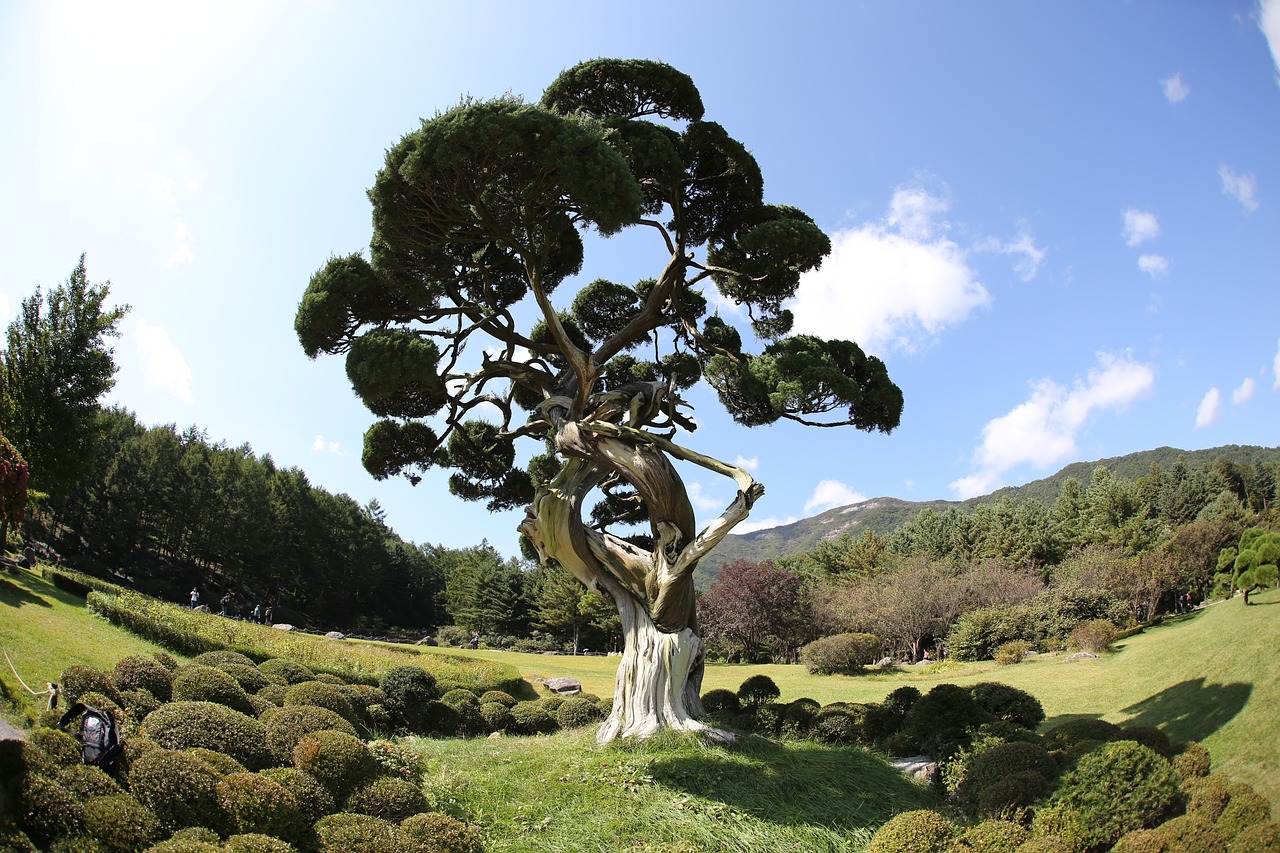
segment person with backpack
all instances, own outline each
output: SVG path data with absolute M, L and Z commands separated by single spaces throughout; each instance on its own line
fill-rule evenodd
M 64 731 L 69 723 L 80 717 L 80 730 L 76 736 L 81 745 L 82 764 L 99 767 L 109 774 L 113 774 L 120 756 L 123 752 L 123 745 L 118 724 L 110 712 L 76 702 L 67 711 L 58 722 L 58 729 Z

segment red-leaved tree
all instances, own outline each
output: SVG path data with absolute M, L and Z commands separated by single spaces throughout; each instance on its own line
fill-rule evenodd
M 776 661 L 795 662 L 799 647 L 813 639 L 814 622 L 811 602 L 801 579 L 791 571 L 776 566 L 770 561 L 755 563 L 739 559 L 722 566 L 716 581 L 698 601 L 698 616 L 709 645 L 721 654 L 753 663 Z

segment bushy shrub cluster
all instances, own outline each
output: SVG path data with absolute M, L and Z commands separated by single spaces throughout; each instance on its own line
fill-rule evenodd
M 829 675 L 837 674 L 856 675 L 864 671 L 865 667 L 881 655 L 881 642 L 875 635 L 864 633 L 844 633 L 818 639 L 801 648 L 800 659 L 810 673 Z
M 1079 625 L 1100 620 L 1112 626 L 1113 631 L 1127 623 L 1129 616 L 1125 603 L 1106 591 L 1080 586 L 1066 586 L 1049 588 L 1028 601 L 1005 607 L 986 607 L 970 611 L 957 620 L 946 638 L 950 656 L 957 661 L 972 661 L 994 659 L 998 649 L 1005 644 L 1016 641 L 1026 642 L 1030 648 L 1061 648 Z

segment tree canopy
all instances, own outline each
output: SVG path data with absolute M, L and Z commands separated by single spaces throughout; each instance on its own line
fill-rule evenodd
M 369 253 L 331 258 L 311 279 L 298 308 L 294 328 L 307 355 L 344 354 L 351 387 L 378 419 L 365 434 L 363 464 L 377 479 L 402 474 L 416 483 L 431 466 L 451 469 L 451 493 L 496 510 L 527 506 L 523 532 L 544 561 L 553 560 L 667 636 L 697 630 L 691 577 L 698 560 L 748 513 L 763 489 L 746 471 L 675 443 L 676 433 L 695 429 L 679 393 L 704 379 L 736 422 L 752 427 L 789 419 L 802 424 L 890 431 L 899 423 L 903 400 L 881 361 L 850 342 L 794 334 L 787 300 L 830 251 L 830 241 L 808 215 L 793 207 L 765 202 L 761 169 L 746 147 L 705 115 L 701 98 L 690 77 L 658 61 L 599 59 L 570 68 L 551 84 L 538 105 L 512 97 L 465 101 L 424 121 L 390 148 L 368 194 L 374 212 Z M 607 236 L 638 228 L 654 235 L 654 266 L 631 282 L 578 281 L 589 235 Z M 736 480 L 739 496 L 702 533 L 672 459 L 693 463 Z M 711 288 L 746 310 L 743 328 L 709 309 Z M 648 533 L 624 535 L 610 529 L 648 522 Z M 513 445 L 522 438 L 539 451 L 526 458 Z

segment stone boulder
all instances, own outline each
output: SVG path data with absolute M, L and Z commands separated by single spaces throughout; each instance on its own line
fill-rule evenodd
M 581 683 L 576 679 L 565 677 L 559 677 L 555 678 L 547 679 L 542 682 L 548 689 L 557 694 L 563 696 L 572 696 L 580 694 L 582 691 Z

